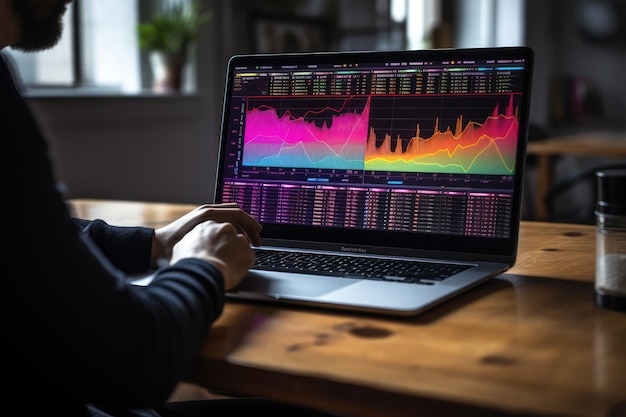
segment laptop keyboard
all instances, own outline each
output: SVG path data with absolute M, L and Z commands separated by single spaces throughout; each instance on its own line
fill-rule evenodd
M 469 268 L 471 266 L 450 263 L 411 261 L 375 258 L 346 256 L 314 253 L 305 253 L 256 249 L 256 262 L 252 269 L 285 272 L 291 272 L 349 278 L 380 280 L 431 285 L 453 275 Z

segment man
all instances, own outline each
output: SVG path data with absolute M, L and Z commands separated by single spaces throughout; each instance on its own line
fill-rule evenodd
M 0 139 L 2 143 L 2 235 L 5 243 L 2 258 L 5 267 L 0 294 L 0 323 L 3 333 L 0 349 L 0 415 L 150 415 L 245 415 L 264 413 L 271 415 L 317 415 L 307 411 L 259 400 L 236 399 L 195 402 L 191 404 L 164 404 L 176 384 L 184 375 L 214 322 L 221 314 L 225 299 L 224 291 L 237 285 L 255 260 L 250 244 L 259 245 L 261 227 L 256 220 L 232 205 L 204 205 L 160 229 L 115 227 L 100 221 L 71 219 L 57 188 L 45 140 L 33 116 L 17 91 L 6 64 L 0 55 Z M 0 0 L 0 50 L 9 46 L 26 51 L 36 51 L 54 46 L 61 34 L 61 18 L 69 0 Z M 126 275 L 148 270 L 160 258 L 170 259 L 169 266 L 159 270 L 151 284 L 143 288 L 127 284 Z

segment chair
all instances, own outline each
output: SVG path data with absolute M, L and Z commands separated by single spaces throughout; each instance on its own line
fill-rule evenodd
M 564 223 L 595 224 L 595 208 L 597 197 L 597 187 L 596 172 L 607 169 L 626 169 L 626 163 L 614 163 L 599 166 L 595 166 L 575 173 L 575 174 L 565 177 L 555 182 L 549 189 L 545 196 L 545 204 L 548 214 L 548 221 L 555 222 Z M 566 197 L 567 193 L 573 191 L 574 188 L 582 185 L 587 185 L 591 190 L 588 201 L 584 206 L 568 212 L 559 209 L 557 202 Z

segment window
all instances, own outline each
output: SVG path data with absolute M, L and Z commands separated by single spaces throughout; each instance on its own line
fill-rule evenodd
M 391 0 L 391 16 L 394 21 L 406 20 L 407 49 L 414 49 L 431 48 L 438 45 L 433 45 L 433 33 L 444 28 L 444 9 L 449 7 L 454 10 L 454 22 L 445 22 L 454 25 L 452 45 L 448 46 L 462 47 L 518 46 L 524 44 L 524 8 L 525 0 L 509 0 L 503 1 L 489 0 Z
M 74 45 L 75 35 L 73 20 L 74 14 L 74 8 L 71 3 L 64 17 L 64 32 L 62 37 L 58 44 L 52 49 L 37 53 L 26 53 L 9 48 L 6 50 L 14 58 L 15 62 L 18 67 L 22 83 L 27 87 L 35 85 L 44 86 L 72 86 L 76 84 L 77 78 L 75 63 Z
M 442 0 L 405 0 L 406 4 L 403 8 L 406 10 L 407 30 L 407 49 L 423 49 L 433 47 L 429 39 L 432 32 L 442 22 L 441 9 Z M 400 0 L 396 0 L 398 3 Z
M 138 7 L 137 0 L 80 0 L 81 56 L 81 67 L 83 71 L 81 85 L 85 87 L 95 87 L 116 90 L 126 93 L 135 93 L 141 90 L 140 73 L 140 54 L 137 46 L 136 27 L 138 20 Z
M 138 20 L 139 0 L 73 0 L 64 17 L 64 30 L 61 40 L 55 47 L 45 51 L 34 53 L 25 53 L 8 48 L 9 52 L 14 58 L 19 69 L 23 84 L 27 89 L 53 87 L 78 87 L 82 90 L 127 93 L 138 93 L 142 88 L 140 72 L 140 52 L 137 46 L 136 27 Z
M 489 0 L 457 1 L 458 11 L 460 17 L 457 27 L 457 43 L 459 47 L 519 46 L 524 44 L 524 0 L 509 0 L 505 1 Z

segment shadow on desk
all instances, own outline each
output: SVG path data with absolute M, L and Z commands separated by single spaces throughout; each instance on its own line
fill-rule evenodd
M 302 340 L 289 344 L 285 349 L 291 353 L 325 345 L 340 337 L 348 337 L 363 340 L 375 340 L 393 337 L 396 332 L 394 328 L 398 325 L 421 326 L 431 326 L 441 320 L 447 319 L 472 305 L 479 305 L 484 300 L 495 294 L 507 293 L 505 304 L 500 303 L 498 309 L 510 310 L 505 316 L 516 315 L 515 286 L 507 279 L 496 277 L 450 299 L 418 315 L 411 317 L 387 316 L 365 312 L 355 312 L 344 310 L 320 308 L 286 304 L 279 304 L 258 300 L 245 300 L 235 299 L 227 301 L 227 306 L 234 305 L 234 309 L 226 308 L 222 316 L 214 325 L 207 348 L 223 357 L 233 354 L 250 343 L 250 338 L 265 332 L 264 327 L 270 327 L 278 323 L 285 328 L 285 334 L 302 332 L 306 337 Z M 302 327 L 302 323 L 313 321 L 333 322 L 331 326 L 316 330 L 311 334 L 311 327 Z M 490 310 L 484 310 L 487 315 Z
M 414 317 L 385 317 L 363 313 L 328 311 L 297 306 L 273 306 L 263 302 L 239 301 L 228 302 L 223 317 L 219 319 L 188 379 L 203 386 L 241 395 L 260 395 L 267 398 L 312 406 L 348 415 L 357 408 L 368 417 L 403 415 L 417 407 L 426 415 L 494 416 L 507 409 L 507 417 L 520 415 L 533 404 L 557 404 L 564 412 L 556 415 L 574 415 L 578 401 L 590 410 L 599 407 L 594 384 L 602 384 L 602 404 L 611 404 L 611 409 L 618 409 L 625 396 L 617 386 L 626 381 L 618 369 L 626 370 L 626 363 L 622 358 L 626 325 L 625 314 L 598 308 L 593 301 L 594 283 L 561 279 L 503 274 Z M 503 407 L 499 410 L 481 406 L 495 403 Z M 557 388 L 561 396 L 557 403 L 552 393 Z M 595 415 L 584 411 L 578 415 Z M 393 389 L 397 382 L 403 388 Z M 583 392 L 585 399 L 577 400 Z
M 284 335 L 302 333 L 297 342 L 287 344 L 285 350 L 292 353 L 326 345 L 339 338 L 349 337 L 364 340 L 371 340 L 392 338 L 398 333 L 398 329 L 406 326 L 438 329 L 437 325 L 442 321 L 451 341 L 488 323 L 490 327 L 500 323 L 510 329 L 512 325 L 534 321 L 546 323 L 555 318 L 563 319 L 564 308 L 574 300 L 578 311 L 567 312 L 573 319 L 581 313 L 589 317 L 590 311 L 597 308 L 593 301 L 594 287 L 592 282 L 577 282 L 569 280 L 502 274 L 413 317 L 384 316 L 376 314 L 282 304 L 278 305 L 262 301 L 232 300 L 226 304 L 237 305 L 235 309 L 226 309 L 224 315 L 215 325 L 210 338 L 210 351 L 219 351 L 219 356 L 229 356 L 249 344 L 256 335 L 262 335 L 268 328 L 278 324 L 284 328 Z M 500 360 L 507 361 L 506 355 L 490 357 L 484 357 L 483 361 Z M 321 328 L 311 327 L 311 322 L 325 322 Z M 258 340 L 253 343 L 275 344 L 277 340 L 265 341 Z M 574 319 L 571 325 L 582 325 L 580 321 Z M 309 327 L 301 327 L 306 322 Z M 275 328 L 270 332 L 276 334 Z
M 555 301 L 551 297 L 561 290 L 574 291 L 588 294 L 588 300 L 592 305 L 594 289 L 592 282 L 574 282 L 570 280 L 551 278 L 523 276 L 504 273 L 434 306 L 430 309 L 417 315 L 408 317 L 398 316 L 389 316 L 366 312 L 358 312 L 329 308 L 311 307 L 293 304 L 280 304 L 259 300 L 230 299 L 227 303 L 238 305 L 236 317 L 229 317 L 228 321 L 236 322 L 238 327 L 236 334 L 242 337 L 277 318 L 273 316 L 289 315 L 293 313 L 322 316 L 335 319 L 340 318 L 342 324 L 335 326 L 335 330 L 347 332 L 356 337 L 367 338 L 381 338 L 391 335 L 390 331 L 379 326 L 375 328 L 366 323 L 370 321 L 422 325 L 431 325 L 443 320 L 448 320 L 455 315 L 470 308 L 480 312 L 480 317 L 486 320 L 495 312 L 500 317 L 506 316 L 514 317 L 524 310 L 532 310 L 542 304 L 540 310 L 545 311 Z M 226 353 L 240 345 L 241 340 L 233 339 L 227 334 L 221 334 L 217 339 Z M 213 334 L 224 330 L 217 321 Z M 542 291 L 542 297 L 537 297 L 537 290 Z M 482 308 L 483 304 L 489 308 Z
M 334 307 L 315 307 L 304 304 L 289 304 L 285 303 L 277 304 L 271 301 L 234 299 L 229 299 L 229 303 L 235 303 L 245 307 L 238 312 L 244 313 L 237 318 L 237 323 L 247 323 L 247 331 L 260 325 L 274 314 L 282 314 L 284 310 L 334 317 L 342 317 L 348 320 L 363 320 L 374 319 L 378 321 L 387 320 L 394 322 L 411 322 L 417 324 L 431 324 L 450 314 L 467 306 L 493 293 L 513 288 L 512 284 L 506 280 L 495 277 L 436 305 L 422 313 L 409 317 L 388 315 L 363 311 L 352 311 Z M 365 330 L 353 324 L 345 324 L 343 329 L 361 337 L 384 337 L 386 331 Z

